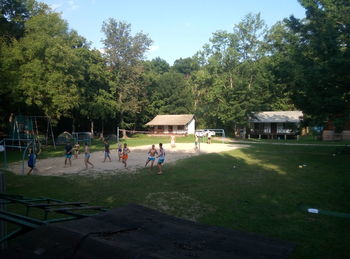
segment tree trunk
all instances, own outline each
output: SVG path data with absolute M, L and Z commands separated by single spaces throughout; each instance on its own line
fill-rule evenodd
M 104 140 L 104 122 L 105 121 L 101 120 L 101 132 L 99 138 L 102 140 Z
M 75 119 L 73 115 L 72 124 L 72 132 L 75 132 L 76 131 L 75 124 Z
M 125 128 L 124 121 L 124 117 L 123 119 L 124 115 L 123 117 L 124 114 L 122 110 L 120 113 L 120 126 L 123 128 Z
M 125 128 L 123 115 L 124 115 L 123 109 L 123 105 L 121 105 L 120 112 L 120 127 Z M 119 97 L 119 104 L 122 104 L 122 95 L 120 92 Z
M 124 139 L 128 138 L 126 132 L 126 130 L 124 129 L 122 130 L 123 134 L 122 138 Z
M 94 124 L 93 120 L 90 121 L 91 125 L 90 131 L 93 138 L 94 134 Z

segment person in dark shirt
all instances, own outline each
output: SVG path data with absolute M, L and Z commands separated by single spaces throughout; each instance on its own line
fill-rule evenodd
M 105 162 L 107 158 L 108 158 L 111 163 L 110 151 L 109 146 L 109 144 L 107 140 L 105 140 L 104 143 L 104 149 L 105 147 L 104 154 L 104 161 L 102 162 Z
M 35 168 L 36 170 L 36 159 L 38 154 L 39 156 L 40 151 L 40 149 L 38 153 L 37 153 L 33 151 L 33 148 L 29 148 L 28 155 L 28 167 L 30 168 L 27 174 L 28 175 L 30 175 Z
M 73 148 L 70 142 L 69 141 L 65 147 L 65 168 L 67 164 L 67 162 L 68 160 L 71 167 L 72 165 L 71 161 L 73 150 Z

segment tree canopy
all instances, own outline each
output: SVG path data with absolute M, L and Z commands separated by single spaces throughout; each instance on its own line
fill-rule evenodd
M 95 121 L 99 130 L 115 131 L 116 126 L 133 129 L 143 129 L 146 122 L 158 114 L 195 113 L 200 127 L 224 128 L 231 132 L 237 127 L 245 127 L 248 118 L 253 112 L 267 110 L 289 110 L 300 109 L 311 119 L 310 123 L 321 125 L 327 120 L 332 119 L 340 129 L 349 118 L 350 76 L 349 72 L 350 62 L 350 2 L 345 0 L 299 0 L 300 4 L 305 8 L 306 17 L 300 20 L 292 16 L 277 23 L 269 28 L 259 14 L 248 14 L 229 31 L 217 30 L 203 47 L 191 57 L 180 58 L 171 65 L 160 57 L 146 61 L 146 54 L 153 42 L 149 35 L 142 32 L 133 33 L 131 24 L 110 17 L 102 24 L 104 51 L 92 49 L 87 40 L 71 29 L 61 16 L 42 3 L 32 0 L 2 0 L 0 4 L 0 93 L 1 111 L 0 128 L 6 132 L 7 120 L 11 114 L 36 114 L 50 116 L 56 122 L 71 121 L 72 127 L 87 131 L 87 127 Z

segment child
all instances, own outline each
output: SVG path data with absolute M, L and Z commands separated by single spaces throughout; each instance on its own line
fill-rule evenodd
M 34 153 L 32 148 L 29 148 L 28 157 L 28 167 L 30 168 L 27 174 L 28 175 L 30 175 L 32 171 L 33 171 L 35 167 L 37 154 Z
M 130 153 L 129 147 L 128 149 L 126 142 L 125 144 L 124 142 L 124 148 L 123 148 L 121 157 L 122 159 L 122 163 L 124 164 L 124 168 L 128 167 L 127 166 L 128 153 Z
M 159 154 L 157 158 L 158 158 L 158 162 L 157 165 L 160 171 L 159 170 L 158 174 L 162 174 L 163 173 L 162 170 L 162 164 L 164 163 L 165 157 L 165 151 L 162 146 L 162 143 L 159 143 Z
M 150 161 L 151 161 L 151 168 L 153 168 L 153 166 L 155 159 L 155 155 L 158 154 L 157 149 L 156 151 L 155 146 L 154 143 L 148 153 L 148 157 L 145 165 L 145 168 Z
M 71 160 L 73 147 L 72 146 L 70 142 L 69 141 L 65 147 L 65 168 L 67 164 L 67 159 L 69 162 L 70 166 L 72 166 Z
M 106 139 L 104 142 L 104 149 L 105 147 L 104 156 L 104 160 L 103 163 L 104 161 L 105 163 L 107 156 L 110 162 L 111 162 L 110 152 L 109 145 L 108 141 Z
M 173 149 L 176 145 L 175 144 L 175 137 L 173 134 L 171 137 L 171 146 Z
M 122 153 L 122 144 L 120 143 L 118 143 L 118 157 L 119 161 L 118 159 L 119 163 L 121 161 Z
M 80 152 L 80 146 L 78 142 L 74 145 L 74 159 L 78 159 L 78 156 Z
M 195 151 L 199 150 L 198 149 L 198 137 L 199 136 L 195 135 Z
M 90 152 L 89 147 L 87 143 L 88 142 L 85 142 L 84 149 L 84 161 L 86 169 L 86 170 L 88 169 L 88 165 L 91 165 L 92 168 L 94 168 L 94 166 L 89 160 L 91 155 Z

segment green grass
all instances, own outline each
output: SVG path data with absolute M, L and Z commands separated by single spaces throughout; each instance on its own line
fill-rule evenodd
M 102 205 L 111 208 L 117 207 L 130 203 L 142 204 L 176 216 L 196 220 L 202 223 L 258 233 L 270 237 L 291 241 L 297 245 L 291 258 L 347 258 L 350 252 L 349 242 L 350 238 L 350 220 L 326 215 L 310 214 L 299 209 L 300 204 L 320 209 L 350 213 L 350 175 L 349 168 L 350 154 L 337 153 L 338 147 L 254 145 L 250 147 L 219 154 L 209 154 L 182 160 L 174 164 L 165 165 L 165 172 L 163 176 L 156 175 L 156 171 L 142 170 L 137 174 L 106 175 L 100 176 L 71 176 L 61 177 L 19 176 L 7 172 L 6 176 L 8 193 L 19 194 L 36 197 L 43 196 L 72 201 L 85 201 L 95 205 Z M 298 165 L 307 165 L 301 169 Z M 128 140 L 130 146 L 135 144 Z

